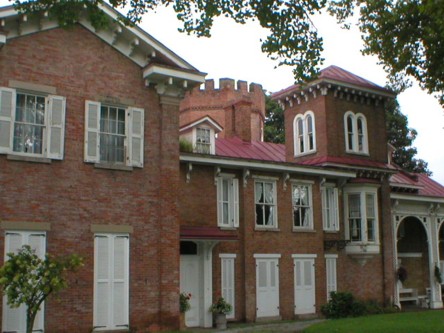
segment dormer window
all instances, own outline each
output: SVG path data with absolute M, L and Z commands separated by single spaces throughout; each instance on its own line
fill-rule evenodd
M 359 113 L 355 114 L 350 111 L 345 113 L 344 119 L 345 135 L 345 139 L 346 151 L 349 153 L 364 154 L 368 154 L 368 150 L 367 129 L 366 119 L 364 115 Z
M 208 128 L 196 128 L 195 152 L 203 154 L 211 154 L 212 151 L 211 146 L 211 134 L 212 130 Z
M 180 140 L 188 142 L 190 149 L 186 152 L 192 152 L 202 154 L 216 154 L 215 143 L 215 137 L 218 132 L 222 131 L 222 127 L 214 120 L 210 116 L 206 116 L 189 124 L 181 126 L 180 131 Z
M 312 111 L 307 111 L 304 115 L 300 114 L 295 117 L 294 124 L 294 148 L 295 156 L 299 156 L 316 152 L 315 122 L 314 115 Z

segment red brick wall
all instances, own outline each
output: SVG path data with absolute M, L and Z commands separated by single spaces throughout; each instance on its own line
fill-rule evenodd
M 285 121 L 287 156 L 287 161 L 301 161 L 315 157 L 328 156 L 350 157 L 360 159 L 369 159 L 381 162 L 387 162 L 387 139 L 385 123 L 385 114 L 382 101 L 376 105 L 374 101 L 368 103 L 362 103 L 353 99 L 334 97 L 333 92 L 329 92 L 326 96 L 319 95 L 315 98 L 309 97 L 308 101 L 302 99 L 300 104 L 297 103 L 285 110 Z M 369 152 L 369 156 L 346 153 L 345 149 L 344 124 L 344 115 L 346 111 L 351 111 L 355 113 L 362 113 L 366 117 Z M 317 153 L 295 158 L 294 157 L 293 121 L 296 115 L 305 113 L 307 111 L 312 111 L 315 115 L 316 141 Z
M 165 107 L 162 113 L 158 97 L 154 90 L 144 86 L 141 68 L 83 28 L 77 26 L 69 30 L 55 29 L 10 40 L 0 51 L 0 86 L 8 86 L 9 79 L 56 87 L 58 95 L 66 96 L 65 156 L 63 160 L 45 164 L 11 161 L 0 154 L 0 220 L 7 221 L 49 222 L 52 228 L 47 234 L 47 252 L 51 254 L 78 253 L 85 258 L 85 266 L 71 277 L 70 287 L 61 293 L 59 298 L 51 297 L 46 304 L 45 332 L 90 332 L 93 325 L 93 261 L 94 235 L 90 230 L 91 224 L 132 225 L 135 231 L 130 236 L 130 325 L 139 331 L 178 326 L 178 302 L 177 295 L 179 287 L 178 256 L 177 186 L 178 174 L 178 107 Z M 145 109 L 144 168 L 135 168 L 130 172 L 99 169 L 83 161 L 85 110 L 85 100 L 102 100 L 108 98 Z M 3 233 L 0 240 L 3 249 Z

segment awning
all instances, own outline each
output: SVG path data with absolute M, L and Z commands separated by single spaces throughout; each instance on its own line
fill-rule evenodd
M 218 227 L 204 226 L 180 226 L 180 240 L 213 240 L 234 241 L 238 240 L 237 232 L 235 231 L 222 230 Z

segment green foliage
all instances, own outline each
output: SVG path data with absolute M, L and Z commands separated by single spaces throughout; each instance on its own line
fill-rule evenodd
M 438 266 L 435 266 L 434 271 L 435 278 L 437 283 L 442 284 L 443 280 L 442 282 L 442 277 L 440 269 Z
M 222 297 L 219 297 L 216 302 L 215 302 L 211 305 L 210 310 L 212 313 L 219 314 L 226 314 L 230 313 L 232 309 L 232 305 L 225 301 L 226 300 Z
M 0 269 L 0 283 L 11 307 L 18 307 L 22 304 L 25 304 L 27 308 L 27 332 L 31 332 L 36 315 L 41 305 L 44 301 L 51 293 L 59 291 L 67 287 L 66 274 L 67 271 L 72 271 L 83 265 L 83 259 L 76 255 L 72 255 L 65 258 L 54 258 L 48 255 L 43 259 L 38 257 L 29 245 L 24 245 L 17 254 L 11 253 L 7 253 L 8 259 Z
M 185 139 L 180 139 L 179 142 L 179 148 L 180 152 L 185 152 L 192 153 L 193 151 L 193 146 L 191 142 Z
M 179 303 L 180 307 L 180 312 L 184 313 L 190 309 L 190 302 L 189 302 L 192 296 L 191 293 L 186 293 L 182 292 L 180 295 Z
M 409 78 L 415 78 L 421 87 L 431 93 L 439 93 L 440 104 L 444 105 L 444 51 L 444 6 L 442 1 L 436 0 L 425 1 L 371 0 L 338 0 L 330 2 L 329 12 L 338 18 L 339 22 L 344 23 L 356 13 L 359 13 L 359 25 L 364 43 L 363 53 L 367 55 L 376 55 L 387 73 L 392 86 L 397 91 L 402 91 L 411 84 Z
M 416 130 L 408 127 L 408 121 L 406 116 L 401 111 L 398 103 L 395 99 L 387 103 L 386 110 L 386 126 L 389 144 L 390 142 L 395 148 L 393 155 L 393 161 L 403 169 L 410 172 L 423 173 L 430 175 L 432 174 L 428 168 L 428 164 L 424 160 L 415 158 L 417 153 L 417 149 L 411 145 L 416 138 L 417 134 Z
M 264 127 L 264 141 L 268 142 L 279 143 L 285 143 L 285 126 L 284 111 L 279 105 L 276 101 L 272 100 L 270 96 L 266 95 L 265 99 L 266 105 L 265 104 L 266 112 L 266 117 Z
M 330 297 L 331 297 L 328 303 L 321 306 L 321 310 L 322 314 L 328 318 L 335 319 L 342 318 L 359 316 L 364 314 L 365 310 L 365 306 L 361 302 L 357 301 L 351 293 L 347 292 L 331 292 Z

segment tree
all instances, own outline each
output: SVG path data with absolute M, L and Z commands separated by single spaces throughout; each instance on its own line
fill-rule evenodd
M 424 173 L 430 176 L 432 173 L 428 168 L 428 163 L 421 159 L 414 158 L 417 153 L 417 149 L 411 145 L 416 138 L 418 132 L 414 129 L 408 127 L 408 121 L 406 116 L 401 111 L 397 100 L 391 100 L 386 107 L 386 125 L 389 143 L 394 146 L 393 161 L 404 170 L 417 173 Z
M 305 0 L 214 0 L 210 1 L 198 0 L 108 0 L 113 7 L 128 10 L 127 16 L 121 20 L 126 24 L 139 23 L 144 14 L 161 6 L 172 6 L 183 25 L 181 31 L 199 36 L 209 37 L 214 19 L 220 16 L 228 17 L 241 24 L 251 21 L 257 21 L 261 27 L 269 30 L 269 34 L 262 42 L 262 51 L 279 64 L 291 65 L 297 83 L 308 82 L 317 75 L 322 61 L 323 41 L 311 19 L 312 15 L 324 13 L 325 8 L 347 27 L 351 26 L 348 20 L 356 13 L 360 30 L 365 44 L 363 53 L 377 55 L 388 75 L 393 87 L 399 92 L 409 85 L 408 77 L 412 77 L 418 81 L 421 87 L 431 93 L 438 93 L 442 105 L 444 105 L 444 39 L 444 5 L 438 0 Z M 62 26 L 69 26 L 78 21 L 83 12 L 87 11 L 92 24 L 95 28 L 99 29 L 109 24 L 108 19 L 97 7 L 103 0 L 11 0 L 20 12 L 31 15 L 46 12 L 51 17 L 56 17 Z
M 0 269 L 0 283 L 7 297 L 8 303 L 11 307 L 18 307 L 22 304 L 26 304 L 26 332 L 31 333 L 34 325 L 34 321 L 41 305 L 51 293 L 59 291 L 67 287 L 66 272 L 75 270 L 82 265 L 82 259 L 76 255 L 72 255 L 65 258 L 54 258 L 48 255 L 42 259 L 33 251 L 29 245 L 25 245 L 16 253 L 7 253 L 8 259 Z
M 285 130 L 284 111 L 275 100 L 272 100 L 270 96 L 266 95 L 265 99 L 266 103 L 265 107 L 266 109 L 266 117 L 264 127 L 264 141 L 268 142 L 279 143 L 285 143 Z
M 363 54 L 377 56 L 388 75 L 391 87 L 396 91 L 400 92 L 411 84 L 409 78 L 415 78 L 422 89 L 427 90 L 429 94 L 438 93 L 440 104 L 444 106 L 444 48 L 444 3 L 439 0 L 426 0 L 422 1 L 414 0 L 338 0 L 330 2 L 329 11 L 338 18 L 339 22 L 348 26 L 347 19 L 351 18 L 356 12 L 359 17 L 358 24 L 364 43 Z

